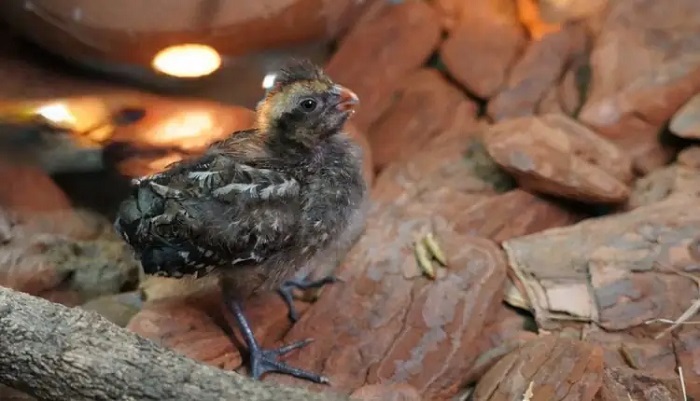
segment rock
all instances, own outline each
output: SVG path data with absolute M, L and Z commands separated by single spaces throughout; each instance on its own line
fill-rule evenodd
M 528 31 L 531 38 L 535 40 L 539 40 L 548 34 L 557 32 L 561 29 L 561 25 L 557 23 L 552 23 L 544 20 L 540 14 L 539 1 L 535 0 L 516 0 L 518 15 L 520 20 Z
M 674 348 L 674 340 L 672 336 L 666 336 L 659 338 L 654 338 L 654 331 L 658 329 L 651 325 L 640 326 L 624 331 L 607 331 L 598 327 L 589 325 L 581 330 L 581 338 L 589 343 L 601 346 L 604 351 L 604 359 L 606 368 L 633 368 L 651 374 L 666 374 L 674 371 L 677 363 Z
M 579 116 L 580 120 L 597 131 L 615 140 L 634 157 L 636 168 L 645 173 L 665 164 L 673 157 L 673 152 L 659 143 L 658 134 L 671 117 L 694 95 L 700 91 L 700 42 L 694 39 L 700 32 L 700 3 L 694 0 L 679 0 L 671 6 L 662 2 L 631 0 L 619 0 L 610 3 L 609 10 L 591 55 L 592 79 L 588 98 Z
M 512 271 L 533 308 L 539 328 L 557 330 L 562 321 L 590 321 L 607 330 L 627 330 L 653 319 L 675 319 L 686 311 L 697 297 L 696 268 L 698 261 L 696 239 L 700 234 L 698 203 L 695 197 L 672 197 L 665 200 L 621 214 L 587 220 L 572 226 L 547 230 L 539 233 L 504 241 L 502 245 L 508 255 Z
M 2 384 L 0 384 L 0 393 L 2 396 L 4 401 L 36 401 L 37 399 L 25 393 Z
M 662 401 L 682 400 L 684 399 L 679 379 L 677 375 L 670 374 L 660 375 L 656 375 L 630 368 L 605 368 L 603 375 L 603 384 L 598 395 L 595 399 L 597 401 L 606 401 L 627 400 L 632 399 L 636 401 Z
M 42 244 L 42 261 L 55 269 L 58 275 L 63 278 L 61 285 L 77 292 L 85 302 L 99 296 L 115 294 L 124 290 L 135 289 L 139 282 L 140 264 L 133 256 L 133 251 L 120 239 L 113 240 L 82 241 L 68 240 L 56 240 Z
M 521 399 L 537 401 L 552 400 L 575 400 L 588 401 L 593 400 L 603 381 L 603 353 L 601 348 L 581 341 L 550 335 L 529 342 L 503 358 L 481 378 L 472 397 L 473 401 L 498 400 L 517 400 Z
M 497 122 L 511 118 L 534 115 L 539 104 L 545 96 L 548 90 L 556 85 L 569 63 L 586 48 L 586 37 L 584 29 L 579 25 L 566 25 L 560 30 L 547 34 L 539 40 L 531 42 L 526 48 L 520 58 L 511 69 L 505 85 L 488 103 L 487 114 Z
M 353 399 L 365 401 L 421 401 L 420 394 L 411 386 L 404 384 L 393 384 L 389 385 L 370 385 L 364 386 L 355 391 L 351 394 L 351 398 Z
M 550 228 L 566 226 L 576 223 L 584 218 L 583 214 L 571 211 L 556 203 L 519 189 L 515 189 L 469 205 L 464 205 L 465 208 L 454 217 L 456 232 L 467 235 L 476 235 L 489 238 L 499 243 L 506 240 L 541 231 Z M 436 213 L 436 209 L 431 212 Z
M 0 180 L 3 184 L 0 190 L 0 206 L 6 210 L 12 211 L 22 214 L 30 214 L 38 212 L 44 212 L 71 209 L 71 203 L 67 196 L 45 172 L 35 166 L 0 163 Z
M 163 288 L 156 290 L 149 288 L 148 294 L 153 297 L 148 299 L 144 306 L 130 321 L 127 328 L 145 337 L 160 343 L 182 354 L 194 359 L 226 370 L 245 369 L 239 348 L 244 343 L 236 330 L 236 344 L 227 333 L 234 327 L 234 320 L 224 309 L 220 292 L 217 286 L 210 287 L 208 283 L 198 283 L 185 289 L 194 292 L 176 291 L 184 289 L 183 284 L 167 280 L 155 280 L 166 286 L 173 284 L 167 297 Z M 249 300 L 243 306 L 257 340 L 266 348 L 280 345 L 278 340 L 284 335 L 291 325 L 287 315 L 287 309 L 280 296 L 274 292 Z M 298 302 L 298 312 L 305 312 L 305 306 Z M 193 287 L 198 287 L 198 291 L 193 291 Z
M 674 336 L 674 349 L 677 363 L 683 370 L 683 376 L 688 394 L 696 396 L 700 394 L 700 368 L 697 362 L 700 358 L 700 330 L 690 325 L 678 329 Z
M 376 169 L 380 170 L 390 163 L 395 161 L 407 159 L 423 148 L 430 140 L 443 132 L 452 122 L 455 118 L 456 113 L 463 113 L 465 121 L 476 121 L 476 104 L 467 100 L 461 92 L 450 84 L 436 69 L 422 69 L 409 76 L 401 87 L 393 104 L 369 131 L 368 136 Z
M 140 293 L 135 291 L 117 294 L 99 297 L 91 300 L 81 306 L 83 309 L 95 311 L 106 318 L 113 323 L 125 328 L 131 319 L 142 307 L 142 302 Z
M 415 236 L 437 222 L 426 219 L 406 217 L 398 218 L 398 209 L 381 206 L 370 216 L 365 234 L 350 252 L 338 273 L 346 282 L 326 289 L 320 298 L 285 337 L 285 341 L 299 340 L 311 336 L 317 340 L 302 351 L 289 357 L 287 362 L 328 375 L 337 392 L 350 393 L 368 384 L 392 384 L 403 383 L 413 386 L 421 395 L 422 399 L 447 399 L 458 392 L 466 373 L 476 357 L 473 345 L 502 295 L 505 261 L 498 247 L 489 240 L 459 235 L 446 228 L 434 226 L 433 231 L 448 259 L 448 268 L 441 268 L 435 282 L 422 276 L 416 263 L 412 248 Z M 322 389 L 316 385 L 283 377 L 269 376 L 278 382 Z
M 445 14 L 453 15 L 455 28 L 449 35 L 440 48 L 440 56 L 451 76 L 473 94 L 482 98 L 490 98 L 502 87 L 506 80 L 508 72 L 526 43 L 526 36 L 517 18 L 513 2 L 482 0 L 467 2 L 450 0 L 439 0 L 436 7 L 443 9 Z M 451 9 L 459 9 L 454 11 L 446 11 Z
M 427 3 L 420 1 L 408 1 L 384 7 L 376 13 L 360 22 L 342 39 L 337 50 L 326 66 L 326 71 L 336 81 L 350 88 L 358 94 L 361 102 L 353 119 L 354 124 L 361 130 L 366 132 L 370 125 L 379 118 L 391 104 L 395 87 L 412 72 L 420 67 L 431 55 L 440 42 L 440 27 L 439 16 Z
M 549 88 L 537 107 L 537 114 L 564 114 L 571 117 L 575 117 L 578 113 L 585 95 L 586 76 L 589 68 L 588 61 L 588 55 L 585 53 L 580 53 L 575 55 L 573 60 L 556 87 Z
M 687 195 L 696 197 L 700 197 L 700 147 L 692 147 L 685 150 L 679 154 L 677 163 L 653 171 L 646 176 L 636 181 L 627 204 L 627 209 L 632 209 L 657 202 L 667 198 L 673 195 Z
M 490 196 L 511 189 L 514 185 L 511 178 L 500 169 L 487 154 L 478 138 L 485 129 L 484 124 L 466 128 L 456 123 L 453 128 L 449 129 L 426 145 L 424 150 L 415 154 L 412 158 L 389 165 L 378 175 L 372 193 L 372 198 L 377 201 L 400 205 L 406 205 L 421 194 L 431 195 L 442 192 L 462 193 L 473 201 L 480 199 L 483 195 Z
M 74 213 L 71 209 L 62 211 L 19 215 L 12 213 L 0 214 L 7 225 L 0 248 L 0 284 L 20 291 L 72 305 L 83 303 L 88 299 L 96 296 L 115 293 L 129 286 L 134 286 L 138 278 L 138 266 L 124 244 L 112 234 L 111 238 L 103 234 L 105 227 L 103 218 L 90 213 Z
M 558 24 L 564 23 L 570 21 L 581 20 L 596 15 L 606 8 L 609 0 L 538 0 L 539 14 L 543 20 L 549 23 Z
M 700 139 L 700 93 L 692 98 L 676 112 L 671 120 L 670 127 L 671 132 L 680 137 L 692 139 Z
M 359 144 L 362 149 L 363 167 L 363 176 L 369 188 L 371 188 L 373 184 L 375 175 L 375 167 L 370 143 L 365 134 L 358 129 L 350 122 L 345 127 L 346 133 Z
M 149 302 L 131 320 L 127 326 L 128 329 L 144 337 L 154 341 L 192 359 L 228 370 L 234 370 L 241 366 L 242 362 L 241 356 L 231 339 L 212 316 L 205 311 L 190 303 L 179 299 L 169 299 L 169 300 Z
M 499 165 L 512 174 L 522 187 L 531 190 L 584 202 L 605 203 L 617 203 L 626 200 L 629 195 L 629 189 L 626 184 L 632 179 L 631 164 L 627 156 L 613 144 L 568 117 L 561 115 L 547 115 L 539 117 L 526 117 L 509 120 L 492 126 L 485 136 L 485 143 L 489 153 Z
M 491 321 L 484 327 L 484 334 L 474 346 L 480 349 L 479 356 L 470 371 L 465 377 L 465 382 L 468 383 L 476 382 L 502 358 L 523 345 L 528 342 L 537 339 L 538 335 L 534 332 L 526 329 L 534 329 L 535 325 L 531 318 L 523 316 L 504 304 L 500 304 L 497 312 L 493 314 Z

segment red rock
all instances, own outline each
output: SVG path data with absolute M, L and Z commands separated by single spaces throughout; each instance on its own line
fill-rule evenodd
M 532 341 L 507 355 L 485 374 L 478 383 L 472 397 L 473 401 L 498 400 L 517 400 L 521 399 L 537 401 L 552 400 L 572 400 L 589 401 L 593 399 L 603 382 L 603 353 L 600 347 L 580 341 L 550 335 Z
M 700 330 L 690 325 L 679 329 L 675 336 L 674 348 L 676 355 L 677 363 L 683 370 L 683 376 L 688 394 L 695 396 L 700 395 L 700 367 L 698 363 L 700 360 Z
M 580 108 L 583 95 L 583 82 L 580 76 L 587 67 L 588 55 L 582 52 L 574 56 L 574 59 L 564 74 L 558 85 L 549 89 L 540 102 L 537 107 L 537 114 L 564 114 L 574 118 Z M 582 51 L 586 49 L 579 49 Z
M 461 234 L 482 236 L 499 242 L 556 227 L 566 226 L 582 220 L 584 216 L 568 210 L 548 200 L 518 189 L 514 189 L 505 193 L 497 195 L 468 206 L 459 212 L 454 219 L 455 223 L 455 230 Z
M 685 138 L 696 139 L 700 139 L 700 95 L 696 95 L 687 102 L 673 117 L 670 124 L 670 130 L 676 135 Z
M 370 385 L 364 386 L 355 391 L 351 395 L 352 399 L 367 401 L 421 401 L 420 394 L 412 387 L 405 384 L 395 384 L 393 385 Z
M 657 202 L 672 196 L 685 195 L 700 197 L 700 147 L 691 147 L 683 151 L 678 155 L 677 162 L 670 165 L 654 171 L 636 181 L 629 199 L 627 203 L 627 208 L 632 209 Z
M 443 9 L 445 13 L 455 14 L 453 23 L 456 27 L 442 45 L 440 49 L 440 56 L 451 75 L 469 91 L 482 98 L 489 98 L 501 88 L 506 80 L 507 74 L 526 42 L 526 36 L 517 18 L 514 4 L 502 1 L 481 0 L 468 2 L 448 0 L 437 1 L 437 6 Z
M 469 383 L 476 382 L 502 358 L 523 345 L 538 338 L 537 334 L 531 331 L 524 329 L 530 324 L 524 316 L 516 312 L 502 303 L 497 311 L 492 316 L 491 320 L 484 329 L 484 333 L 473 346 L 480 349 L 479 356 L 472 367 L 470 371 L 465 377 L 465 382 Z
M 240 355 L 230 338 L 211 316 L 199 309 L 188 304 L 173 301 L 149 303 L 137 314 L 133 317 L 127 326 L 127 329 L 172 349 L 179 353 L 196 360 L 229 370 L 238 368 L 243 363 Z
M 606 368 L 603 375 L 603 384 L 598 395 L 595 399 L 597 401 L 609 401 L 628 400 L 630 399 L 642 401 L 663 401 L 684 400 L 679 378 L 677 374 L 669 373 L 660 375 L 652 374 L 642 371 L 630 368 Z
M 71 209 L 71 203 L 66 195 L 45 172 L 34 166 L 10 165 L 4 163 L 0 165 L 0 180 L 3 184 L 0 190 L 0 205 L 6 210 L 10 210 L 24 214 Z
M 538 4 L 540 15 L 543 20 L 550 23 L 562 23 L 570 21 L 574 21 L 584 19 L 597 14 L 604 10 L 608 3 L 608 0 L 569 0 L 565 1 L 557 0 L 539 0 Z
M 557 330 L 562 321 L 579 321 L 592 322 L 609 331 L 629 330 L 653 319 L 675 319 L 683 314 L 697 298 L 697 283 L 687 275 L 693 274 L 700 258 L 695 245 L 700 232 L 697 197 L 671 197 L 665 200 L 627 212 L 602 218 L 590 219 L 571 226 L 553 229 L 503 242 L 502 246 L 508 254 L 513 275 L 522 285 L 524 297 L 528 299 L 540 329 Z M 655 327 L 660 333 L 666 326 Z
M 350 122 L 346 125 L 345 130 L 350 137 L 355 140 L 357 144 L 359 144 L 362 149 L 363 167 L 363 176 L 369 188 L 373 185 L 375 175 L 372 151 L 370 143 L 365 134 L 358 129 Z
M 436 227 L 435 234 L 447 256 L 449 267 L 442 270 L 434 282 L 420 275 L 411 249 L 416 235 L 431 225 L 431 220 L 400 215 L 399 211 L 390 207 L 380 209 L 369 217 L 365 234 L 352 249 L 338 273 L 346 282 L 325 289 L 320 298 L 292 329 L 284 340 L 292 341 L 312 336 L 317 340 L 299 353 L 290 356 L 288 361 L 298 366 L 328 375 L 336 391 L 350 393 L 365 385 L 406 383 L 418 390 L 423 399 L 445 399 L 457 393 L 475 357 L 473 343 L 480 334 L 486 319 L 491 314 L 501 297 L 501 289 L 505 278 L 504 263 L 499 248 L 489 240 L 467 237 Z M 315 385 L 283 377 L 269 376 L 279 382 L 321 389 Z
M 494 195 L 500 190 L 500 186 L 510 188 L 510 178 L 502 172 L 475 140 L 487 124 L 481 124 L 466 128 L 456 124 L 453 128 L 448 130 L 425 146 L 424 150 L 418 153 L 408 160 L 396 162 L 388 166 L 377 177 L 372 193 L 372 198 L 377 201 L 400 205 L 405 205 L 422 194 L 441 196 L 440 192 L 462 193 L 466 196 L 475 195 L 480 198 L 484 195 Z
M 485 136 L 485 143 L 489 153 L 499 165 L 512 174 L 522 187 L 535 191 L 587 202 L 622 202 L 629 196 L 629 189 L 626 185 L 632 177 L 630 160 L 613 144 L 571 119 L 562 115 L 547 115 L 540 117 L 526 117 L 505 121 L 492 127 Z
M 700 43 L 690 39 L 700 34 L 700 3 L 694 0 L 681 0 L 674 2 L 672 7 L 662 2 L 630 0 L 610 1 L 610 9 L 603 23 L 601 31 L 591 55 L 592 79 L 587 100 L 579 116 L 581 121 L 621 144 L 635 159 L 635 167 L 646 173 L 668 162 L 673 156 L 671 150 L 663 147 L 658 140 L 658 133 L 673 115 L 694 95 L 700 91 Z
M 555 86 L 567 65 L 585 47 L 586 36 L 582 27 L 578 25 L 567 25 L 558 31 L 547 34 L 540 39 L 529 44 L 520 58 L 510 71 L 506 84 L 495 97 L 490 100 L 487 110 L 488 114 L 497 122 L 510 118 L 533 115 L 538 105 L 549 89 Z
M 242 368 L 242 361 L 238 346 L 244 343 L 236 330 L 237 343 L 233 342 L 226 330 L 233 326 L 234 320 L 224 310 L 219 289 L 210 282 L 184 287 L 182 283 L 157 278 L 150 279 L 146 292 L 149 298 L 144 306 L 130 321 L 127 328 L 145 337 L 158 342 L 178 352 L 196 360 L 229 370 Z M 250 300 L 243 305 L 257 339 L 264 346 L 269 347 L 280 345 L 279 340 L 291 326 L 287 316 L 287 308 L 277 293 L 270 293 Z M 306 309 L 306 305 L 297 302 L 298 310 L 302 314 Z
M 338 49 L 326 66 L 326 70 L 334 80 L 350 88 L 358 94 L 361 102 L 353 119 L 354 124 L 361 130 L 366 131 L 373 122 L 390 106 L 395 86 L 425 62 L 437 46 L 440 39 L 439 15 L 423 1 L 408 1 L 400 4 L 383 7 L 375 14 L 355 26 L 341 41 Z
M 546 21 L 542 18 L 539 5 L 540 1 L 536 0 L 514 0 L 517 5 L 518 16 L 520 20 L 529 33 L 529 36 L 535 40 L 539 40 L 548 34 L 554 33 L 558 32 L 561 28 L 560 24 Z
M 374 124 L 368 134 L 375 166 L 379 171 L 391 162 L 408 159 L 426 145 L 429 141 L 443 132 L 454 119 L 456 113 L 464 113 L 466 120 L 470 118 L 475 122 L 476 106 L 473 102 L 467 101 L 460 91 L 454 87 L 435 69 L 422 69 L 408 77 L 401 88 L 397 98 L 381 119 Z

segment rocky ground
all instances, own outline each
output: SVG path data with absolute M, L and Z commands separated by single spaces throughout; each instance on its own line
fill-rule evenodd
M 268 345 L 311 337 L 317 340 L 304 351 L 290 355 L 287 362 L 329 375 L 333 390 L 366 400 L 667 400 L 700 399 L 700 273 L 700 3 L 695 0 L 540 1 L 539 11 L 530 0 L 463 1 L 453 0 L 374 2 L 342 40 L 326 66 L 333 78 L 356 91 L 362 102 L 349 130 L 365 149 L 365 174 L 372 187 L 373 206 L 364 232 L 336 271 L 345 281 L 323 289 L 315 302 L 297 302 L 303 317 L 292 327 L 280 299 L 272 293 L 246 305 L 258 336 Z M 3 165 L 0 174 L 8 184 L 0 190 L 0 284 L 72 306 L 80 305 L 103 314 L 116 323 L 196 359 L 224 368 L 244 370 L 238 350 L 226 334 L 227 321 L 214 289 L 207 295 L 183 293 L 165 279 L 145 279 L 103 215 L 84 210 L 39 168 Z M 141 175 L 201 147 L 203 135 L 208 141 L 251 123 L 250 110 L 203 101 L 165 99 L 139 95 L 153 112 L 135 125 L 117 129 L 112 140 L 127 144 L 107 154 L 121 176 Z M 75 94 L 79 84 L 14 60 L 14 69 L 0 66 L 0 76 L 31 83 L 36 76 L 48 82 L 44 96 Z M 447 267 L 436 266 L 433 280 L 416 263 L 414 248 L 417 235 L 433 233 L 447 257 Z M 186 126 L 206 114 L 214 124 L 195 125 L 201 134 L 166 137 L 163 120 Z M 264 379 L 321 391 L 330 389 L 270 374 Z M 174 145 L 179 147 L 154 154 L 145 151 Z M 4 96 L 17 96 L 15 82 Z

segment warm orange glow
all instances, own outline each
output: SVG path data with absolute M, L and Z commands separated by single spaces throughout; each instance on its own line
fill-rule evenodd
M 217 125 L 216 117 L 211 111 L 205 110 L 189 110 L 174 114 L 161 121 L 146 133 L 148 142 L 153 144 L 162 145 L 176 145 L 186 150 L 202 148 L 207 146 L 215 138 L 219 138 L 223 133 L 221 124 Z
M 554 24 L 545 22 L 540 15 L 540 10 L 536 0 L 517 0 L 519 20 L 523 23 L 534 40 L 538 40 L 550 33 L 559 31 L 561 28 L 560 24 Z
M 31 100 L 15 102 L 0 102 L 0 119 L 19 122 L 33 121 L 36 117 L 40 116 L 54 126 L 69 130 L 73 132 L 85 140 L 100 143 L 110 138 L 114 130 L 110 117 L 110 110 L 102 99 L 94 97 L 77 97 L 52 100 Z
M 164 49 L 157 53 L 152 62 L 153 68 L 158 71 L 173 76 L 183 78 L 194 78 L 209 75 L 219 69 L 221 65 L 221 58 L 218 52 L 210 46 L 198 44 L 183 44 L 169 47 Z

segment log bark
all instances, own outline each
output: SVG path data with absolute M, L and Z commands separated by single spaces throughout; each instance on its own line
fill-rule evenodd
M 322 401 L 347 399 L 333 394 L 317 394 L 298 389 L 254 381 L 234 373 L 198 363 L 117 326 L 95 313 L 76 308 L 71 309 L 49 301 L 0 286 L 0 383 L 22 390 L 42 400 L 249 400 L 253 401 L 272 400 L 289 400 Z

